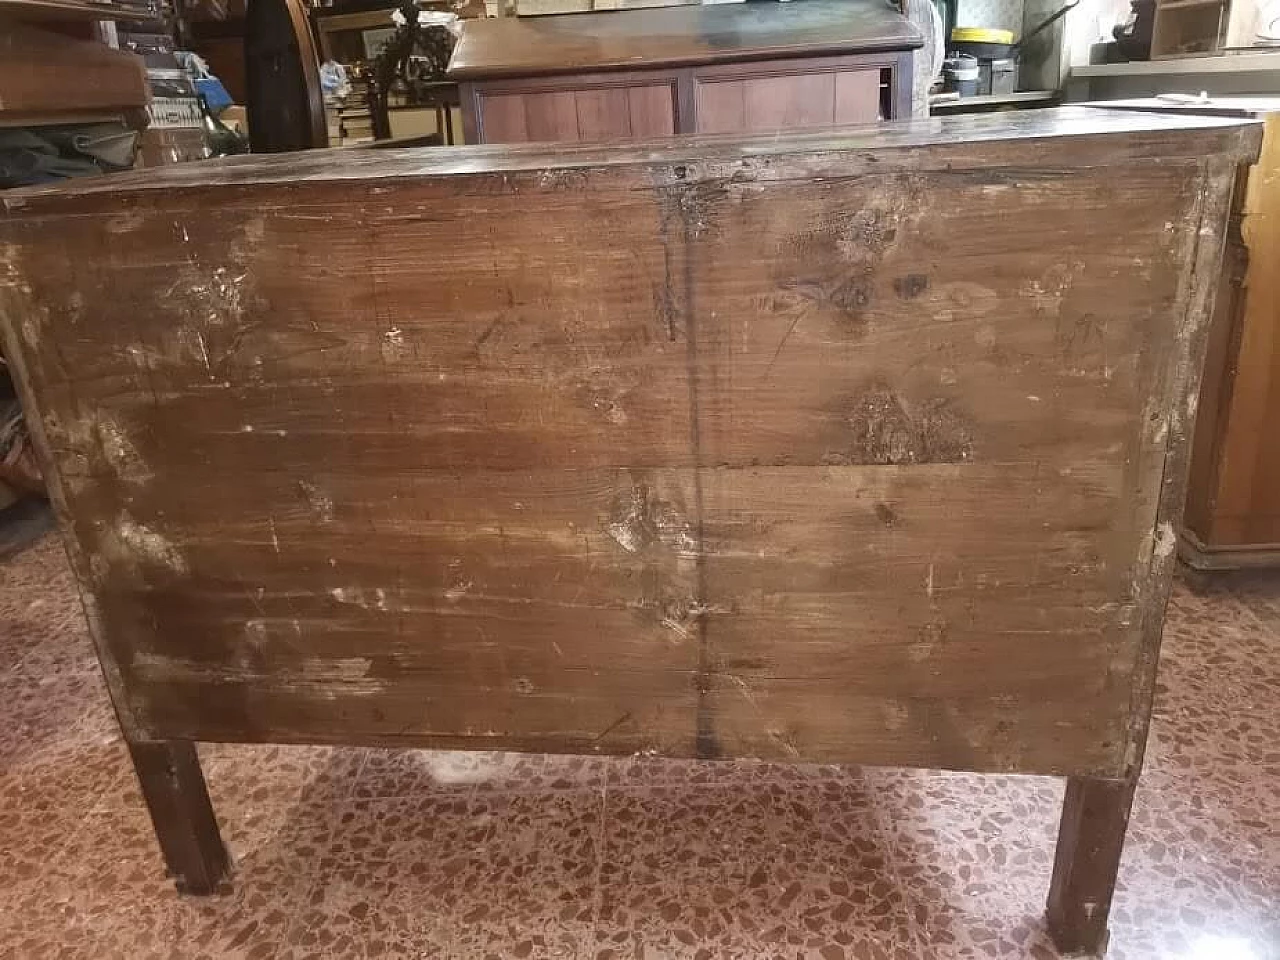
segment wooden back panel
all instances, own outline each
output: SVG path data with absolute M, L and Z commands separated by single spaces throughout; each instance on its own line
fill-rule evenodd
M 1148 710 L 1208 290 L 1234 165 L 1257 145 L 1256 130 L 1224 121 L 1063 112 L 1032 121 L 991 118 L 755 141 L 708 137 L 626 148 L 502 148 L 254 159 L 16 198 L 0 226 L 0 312 L 36 424 L 121 720 L 136 737 L 381 743 L 692 756 L 743 756 L 1066 773 L 1120 774 Z

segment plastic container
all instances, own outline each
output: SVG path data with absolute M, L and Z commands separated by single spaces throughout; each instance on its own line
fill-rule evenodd
M 1012 58 L 978 61 L 979 72 L 978 91 L 980 95 L 994 95 L 998 96 L 1012 94 L 1017 89 L 1017 61 Z
M 1014 35 L 1012 31 L 1002 29 L 975 27 L 955 27 L 951 32 L 951 40 L 947 50 L 981 59 L 1006 59 L 1013 55 Z
M 944 89 L 958 93 L 962 97 L 973 96 L 978 93 L 980 74 L 979 61 L 972 56 L 964 54 L 955 54 L 944 59 L 943 67 Z

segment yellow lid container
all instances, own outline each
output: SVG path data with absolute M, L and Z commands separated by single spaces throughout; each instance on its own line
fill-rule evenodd
M 999 44 L 1012 44 L 1014 40 L 1014 32 L 1007 30 L 994 28 L 972 27 L 954 27 L 951 32 L 951 42 L 960 42 L 988 43 Z

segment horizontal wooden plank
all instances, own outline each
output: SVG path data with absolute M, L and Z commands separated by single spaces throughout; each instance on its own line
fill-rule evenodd
M 210 740 L 428 746 L 437 749 L 486 750 L 622 755 L 641 753 L 673 757 L 704 757 L 693 737 L 699 698 L 715 718 L 717 755 L 783 761 L 846 763 L 852 754 L 871 764 L 999 772 L 1112 773 L 1116 745 L 1124 736 L 1122 717 L 1096 713 L 1088 716 L 1054 701 L 1026 701 L 1005 697 L 961 703 L 852 694 L 835 682 L 760 681 L 746 689 L 736 678 L 712 678 L 709 696 L 700 698 L 688 682 L 649 689 L 630 680 L 616 691 L 593 677 L 572 694 L 554 699 L 491 692 L 486 698 L 447 692 L 427 699 L 403 685 L 378 687 L 376 682 L 348 681 L 350 692 L 342 695 L 344 682 L 303 680 L 258 687 L 235 683 L 165 679 L 158 688 L 134 681 L 146 704 L 145 722 L 176 737 Z M 221 705 L 217 715 L 196 706 L 211 699 Z M 1018 725 L 998 718 L 1004 709 L 1018 713 Z M 272 716 L 271 728 L 254 725 L 263 714 Z M 815 717 L 837 718 L 839 723 L 814 722 Z M 407 727 L 398 717 L 413 717 Z
M 112 396 L 116 423 L 144 462 L 162 456 L 172 468 L 244 461 L 303 471 L 316 444 L 371 471 L 395 470 L 407 450 L 425 468 L 531 469 L 570 456 L 583 466 L 692 466 L 690 369 L 699 385 L 700 462 L 728 465 L 1076 457 L 1131 436 L 1136 399 L 1153 388 L 1139 379 L 1138 346 L 1152 324 L 1171 323 L 1178 232 L 1169 228 L 1190 187 L 1183 169 L 1156 168 L 1140 187 L 1118 191 L 1110 175 L 1090 173 L 1014 187 L 1000 177 L 867 177 L 864 182 L 762 188 L 694 204 L 715 226 L 686 238 L 667 200 L 597 191 L 584 181 L 553 185 L 534 219 L 521 195 L 454 202 L 448 212 L 363 223 L 361 210 L 324 214 L 323 242 L 305 213 L 206 220 L 177 229 L 171 217 L 155 216 L 129 226 L 136 243 L 167 255 L 150 260 L 115 242 L 110 223 L 84 241 L 109 268 L 95 288 L 43 290 L 68 334 L 44 376 L 74 398 L 89 388 Z M 604 223 L 585 248 L 574 228 L 582 206 L 612 210 L 617 230 Z M 1080 241 L 1027 251 L 1035 225 L 1047 219 Z M 983 236 L 985 246 L 939 258 L 936 252 L 955 231 Z M 1119 228 L 1095 240 L 1089 226 L 1112 208 L 1122 214 Z M 697 284 L 697 330 L 686 328 L 685 280 Z M 103 324 L 121 332 L 110 350 L 101 350 L 93 335 Z M 672 253 L 690 256 L 690 278 L 669 267 Z M 561 308 L 558 296 L 607 289 L 609 298 L 575 297 Z M 174 430 L 187 438 L 181 449 L 156 448 Z M 343 272 L 364 250 L 372 257 L 359 274 Z M 92 459 L 54 427 L 52 441 Z M 529 247 L 520 238 L 545 233 L 558 239 Z M 418 254 L 443 229 L 453 240 Z M 297 275 L 326 281 L 295 287 Z
M 162 730 L 170 737 L 249 742 L 295 742 L 391 745 L 428 745 L 443 749 L 491 749 L 624 755 L 647 751 L 673 756 L 695 756 L 694 735 L 698 696 L 692 684 L 647 686 L 630 677 L 614 678 L 625 682 L 613 685 L 587 674 L 572 695 L 538 696 L 492 691 L 482 698 L 469 690 L 443 690 L 431 696 L 406 684 L 320 675 L 314 679 L 277 677 L 272 683 L 254 686 L 235 682 L 185 679 L 162 675 L 156 683 L 134 678 L 131 684 L 143 706 L 139 718 L 147 729 Z M 257 726 L 261 717 L 271 717 L 271 726 Z M 216 702 L 217 711 L 199 704 Z
M 740 727 L 736 701 L 723 720 L 719 702 L 748 686 L 768 691 L 837 684 L 851 700 L 875 703 L 881 722 L 917 702 L 932 716 L 953 701 L 987 703 L 1017 726 L 1026 712 L 1075 710 L 1088 701 L 1109 724 L 1132 663 L 1132 646 L 1120 643 L 1135 597 L 1117 586 L 1137 558 L 1116 551 L 1127 543 L 1118 472 L 1045 477 L 1028 468 L 940 465 L 704 471 L 704 587 L 698 587 L 696 533 L 687 518 L 693 471 L 646 475 L 549 472 L 365 479 L 366 510 L 327 517 L 314 511 L 303 490 L 269 517 L 217 518 L 195 509 L 146 519 L 127 542 L 139 544 L 140 584 L 104 599 L 104 610 L 115 622 L 134 622 L 125 672 L 132 688 L 156 692 L 144 715 L 167 725 L 172 685 L 203 684 L 227 690 L 248 727 L 301 731 L 300 702 L 322 695 L 341 705 L 403 685 L 430 703 L 463 690 L 523 717 L 542 711 L 541 724 L 572 724 L 584 696 L 604 718 L 618 703 L 583 688 L 614 689 L 657 700 L 702 681 L 710 685 L 704 720 L 722 748 L 762 755 L 839 756 L 840 745 L 871 762 L 896 763 L 902 750 L 884 725 L 885 744 L 851 742 L 841 710 L 789 734 L 786 747 L 761 741 L 761 730 Z M 226 697 L 209 695 L 181 705 L 182 729 L 198 739 L 226 736 Z M 374 723 L 360 737 L 432 737 L 444 732 L 426 723 L 427 713 L 391 733 Z M 639 746 L 633 737 L 596 745 L 607 750 L 657 749 L 674 728 Z M 1014 761 L 995 751 L 980 766 L 996 769 Z M 179 560 L 182 576 L 155 560 Z

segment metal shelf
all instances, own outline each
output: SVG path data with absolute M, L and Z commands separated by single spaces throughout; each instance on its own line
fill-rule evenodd
M 151 19 L 153 15 L 149 8 L 141 4 L 124 6 L 114 3 L 96 3 L 85 0 L 0 0 L 0 16 L 25 21 L 53 21 L 144 20 Z
M 930 103 L 930 114 L 976 112 L 1006 106 L 1026 106 L 1047 105 L 1060 97 L 1059 90 L 1034 90 L 1030 91 L 1020 91 L 1010 94 L 972 96 Z
M 1109 64 L 1096 64 L 1078 65 L 1071 67 L 1071 77 L 1076 78 L 1127 76 L 1171 76 L 1176 75 L 1275 71 L 1280 70 L 1280 49 L 1255 48 L 1248 53 L 1195 55 L 1147 61 L 1138 61 Z

